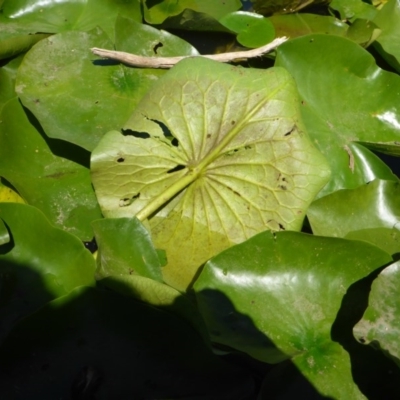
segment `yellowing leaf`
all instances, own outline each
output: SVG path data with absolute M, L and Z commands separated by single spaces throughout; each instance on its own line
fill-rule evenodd
M 159 80 L 138 105 L 122 134 L 115 131 L 107 133 L 92 154 L 92 177 L 99 202 L 105 216 L 114 218 L 136 216 L 141 220 L 148 220 L 155 246 L 166 251 L 168 263 L 163 269 L 164 281 L 182 291 L 188 287 L 202 264 L 214 255 L 234 244 L 239 243 L 264 230 L 299 230 L 309 204 L 329 178 L 330 172 L 326 161 L 310 142 L 300 118 L 299 103 L 295 85 L 289 74 L 282 68 L 273 68 L 266 71 L 238 68 L 204 59 L 185 59 Z

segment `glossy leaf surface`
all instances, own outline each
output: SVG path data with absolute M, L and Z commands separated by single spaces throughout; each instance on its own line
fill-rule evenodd
M 107 61 L 97 60 L 89 50 L 93 47 L 112 49 L 114 45 L 100 28 L 90 32 L 67 32 L 53 36 L 41 42 L 26 55 L 19 71 L 16 90 L 24 105 L 30 109 L 38 119 L 48 136 L 65 140 L 92 151 L 101 137 L 110 129 L 121 127 L 127 119 L 138 102 L 148 89 L 165 72 L 160 70 L 148 70 L 133 68 Z M 149 56 L 155 55 L 158 47 L 163 47 L 161 51 L 164 56 L 196 54 L 191 46 L 179 38 L 158 31 L 125 18 L 119 18 L 116 34 L 118 40 L 115 45 L 118 49 Z M 143 42 L 147 42 L 148 46 L 143 46 Z M 68 62 L 64 62 L 67 56 Z
M 107 133 L 92 154 L 92 180 L 105 217 L 131 217 L 135 215 L 141 220 L 148 218 L 155 246 L 167 252 L 168 265 L 163 268 L 164 281 L 181 290 L 189 285 L 199 266 L 209 258 L 232 244 L 241 242 L 263 230 L 300 229 L 306 208 L 330 176 L 326 161 L 312 145 L 303 129 L 299 113 L 296 90 L 292 80 L 284 69 L 271 69 L 267 71 L 247 70 L 199 58 L 182 61 L 164 76 L 148 93 L 125 126 L 125 135 L 115 131 Z
M 398 200 L 400 196 L 400 183 L 398 182 L 376 180 L 366 185 L 364 185 L 356 189 L 339 191 L 314 201 L 308 210 L 307 215 L 314 234 L 318 235 L 340 237 L 345 237 L 354 231 L 377 229 L 383 229 L 384 235 L 382 238 L 375 230 L 375 236 L 373 243 L 388 250 L 392 250 L 391 254 L 400 252 L 400 248 L 398 235 L 400 234 L 400 204 Z M 365 232 L 365 240 L 368 240 L 368 231 Z M 361 232 L 359 232 L 356 237 L 362 239 Z
M 140 0 L 70 0 L 66 1 L 54 0 L 36 1 L 38 0 L 4 0 L 2 8 L 3 10 L 1 22 L 5 24 L 5 30 L 11 24 L 14 30 L 30 30 L 26 33 L 44 32 L 51 33 L 56 33 L 70 31 L 74 30 L 79 31 L 88 31 L 98 27 L 105 31 L 113 39 L 115 20 L 118 14 L 124 15 L 141 22 Z
M 374 22 L 383 30 L 377 40 L 376 48 L 389 64 L 399 72 L 400 72 L 400 23 L 399 25 L 400 17 L 400 3 L 396 0 L 389 0 L 379 12 L 374 19 Z
M 10 242 L 10 236 L 7 228 L 3 220 L 0 219 L 0 246 L 2 245 Z
M 81 398 L 90 394 L 100 399 L 189 398 L 201 398 L 213 400 L 238 400 L 249 397 L 253 390 L 253 382 L 247 373 L 222 361 L 207 348 L 198 334 L 185 322 L 169 313 L 114 293 L 88 288 L 79 288 L 68 295 L 53 301 L 36 313 L 21 322 L 11 334 L 0 350 L 2 365 L 8 372 L 0 376 L 0 390 L 5 398 L 27 399 L 40 398 L 44 400 L 51 400 L 65 397 L 66 393 L 72 393 L 71 397 Z
M 10 242 L 0 246 L 0 281 L 2 289 L 2 297 L 0 307 L 1 339 L 17 321 L 52 299 L 65 295 L 78 286 L 94 284 L 95 261 L 79 239 L 51 225 L 42 213 L 35 208 L 27 205 L 12 203 L 0 203 L 0 218 L 6 223 L 12 238 Z
M 335 398 L 363 398 L 352 378 L 349 356 L 342 347 L 331 339 L 331 330 L 342 302 L 343 297 L 350 286 L 391 260 L 390 255 L 367 243 L 319 237 L 293 232 L 283 232 L 273 233 L 265 232 L 229 249 L 210 260 L 205 266 L 194 286 L 200 311 L 204 317 L 213 341 L 233 347 L 266 362 L 278 362 L 288 357 L 321 394 Z
M 319 196 L 344 188 L 354 188 L 374 179 L 396 179 L 390 172 L 385 164 L 356 142 L 360 142 L 372 149 L 380 149 L 383 144 L 387 152 L 400 155 L 400 107 L 400 77 L 385 71 L 376 66 L 374 59 L 368 52 L 349 40 L 335 36 L 320 35 L 314 34 L 289 41 L 278 47 L 276 65 L 286 67 L 295 80 L 302 100 L 302 113 L 307 130 L 317 146 L 329 159 L 332 172 L 332 179 Z
M 176 16 L 182 13 L 186 8 L 201 13 L 205 13 L 218 20 L 218 19 L 231 12 L 237 11 L 241 6 L 240 0 L 204 0 L 200 1 L 192 0 L 169 0 L 159 1 L 143 0 L 144 18 L 150 24 L 160 24 L 170 17 Z
M 399 291 L 400 285 L 400 262 L 398 261 L 383 270 L 373 284 L 369 298 L 369 305 L 362 318 L 354 328 L 354 334 L 358 341 L 364 344 L 368 344 L 376 348 L 381 349 L 396 362 L 400 368 L 400 344 L 399 340 L 400 330 L 400 295 Z
M 161 265 L 156 251 L 153 246 L 149 233 L 136 218 L 123 218 L 119 219 L 103 219 L 92 222 L 98 247 L 96 278 L 103 278 L 111 275 L 120 277 L 135 274 L 153 279 L 158 281 L 162 281 Z
M 69 146 L 65 143 L 50 140 L 40 133 L 33 124 L 34 118 L 31 123 L 17 99 L 12 99 L 3 108 L 1 116 L 0 133 L 0 176 L 4 177 L 15 187 L 26 202 L 40 209 L 53 224 L 79 237 L 83 240 L 92 240 L 93 232 L 90 224 L 93 220 L 101 218 L 101 213 L 92 187 L 88 168 L 89 154 L 74 146 Z
M 332 0 L 329 4 L 330 8 L 338 12 L 341 20 L 347 20 L 353 22 L 358 18 L 362 19 L 371 20 L 374 18 L 378 11 L 374 6 L 365 2 L 361 0 Z

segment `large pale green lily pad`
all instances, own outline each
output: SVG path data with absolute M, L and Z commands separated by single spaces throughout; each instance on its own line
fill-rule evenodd
M 392 254 L 400 252 L 400 244 L 399 240 L 400 230 L 400 204 L 398 200 L 400 196 L 400 182 L 376 180 L 368 184 L 361 186 L 357 189 L 341 190 L 324 197 L 313 202 L 308 210 L 307 215 L 314 234 L 318 235 L 338 237 L 350 237 L 368 241 L 388 251 Z M 375 231 L 375 235 L 370 234 Z
M 13 330 L 0 350 L 0 355 L 5 372 L 0 375 L 0 391 L 4 399 L 34 399 L 51 400 L 64 398 L 87 399 L 186 399 L 239 400 L 250 398 L 254 390 L 253 380 L 246 371 L 228 364 L 212 353 L 195 330 L 184 321 L 165 311 L 110 292 L 91 288 L 78 288 L 70 294 L 55 300 L 24 320 Z
M 331 35 L 314 34 L 288 41 L 277 49 L 276 65 L 285 67 L 295 79 L 302 101 L 302 115 L 308 131 L 315 144 L 329 160 L 332 171 L 332 179 L 320 194 L 321 196 L 339 189 L 355 188 L 376 178 L 393 180 L 397 179 L 388 169 L 386 165 L 364 147 L 356 144 L 361 143 L 370 148 L 400 155 L 400 77 L 377 67 L 374 59 L 367 51 L 347 39 Z
M 96 277 L 99 279 L 109 276 L 129 276 L 133 274 L 150 278 L 158 281 L 162 281 L 161 264 L 157 253 L 152 243 L 148 232 L 136 218 L 128 218 L 112 219 L 111 218 L 94 221 L 92 225 L 94 229 L 96 241 L 99 248 L 97 258 L 97 266 Z
M 382 31 L 374 46 L 391 66 L 400 72 L 400 3 L 395 0 L 389 0 L 377 14 L 373 21 L 380 27 Z
M 2 6 L 2 12 L 1 21 L 8 35 L 14 35 L 11 29 L 18 31 L 23 30 L 27 33 L 43 32 L 56 33 L 73 30 L 80 31 L 87 31 L 100 27 L 113 39 L 115 19 L 119 13 L 141 22 L 141 17 L 140 0 L 70 0 L 66 1 L 54 0 L 39 1 L 35 0 L 4 0 Z M 12 29 L 8 28 L 10 24 Z
M 104 133 L 111 129 L 120 127 L 129 117 L 132 110 L 148 89 L 164 72 L 160 70 L 147 70 L 127 67 L 123 65 L 97 60 L 89 49 L 93 47 L 112 49 L 114 45 L 100 28 L 89 32 L 67 32 L 58 34 L 40 42 L 27 54 L 19 70 L 16 85 L 16 90 L 24 105 L 29 108 L 38 119 L 48 136 L 65 140 L 90 150 L 94 148 Z M 119 18 L 117 22 L 117 40 L 115 44 L 118 50 L 127 50 L 141 55 L 154 56 L 158 47 L 162 47 L 161 53 L 168 56 L 177 55 L 192 55 L 198 53 L 183 40 L 137 23 L 126 18 Z M 130 42 L 128 49 L 126 43 Z
M 212 340 L 245 352 L 262 361 L 274 363 L 289 358 L 322 395 L 340 399 L 359 399 L 364 398 L 353 380 L 349 355 L 338 343 L 332 340 L 331 332 L 344 296 L 352 284 L 367 276 L 376 269 L 391 261 L 391 256 L 376 247 L 362 242 L 339 239 L 318 237 L 295 232 L 264 232 L 239 245 L 233 247 L 212 258 L 205 266 L 194 286 L 199 308 L 209 329 Z M 346 309 L 346 313 L 353 313 L 352 309 Z
M 400 368 L 400 343 L 399 341 L 400 333 L 400 262 L 399 261 L 384 269 L 373 283 L 369 299 L 369 304 L 362 318 L 353 329 L 354 334 L 358 341 L 364 344 L 368 344 L 381 349 L 396 362 Z
M 197 58 L 182 61 L 163 77 L 148 93 L 132 115 L 123 134 L 113 131 L 106 134 L 92 154 L 92 177 L 98 200 L 106 217 L 131 217 L 136 215 L 142 221 L 148 219 L 152 237 L 156 247 L 167 251 L 168 265 L 162 269 L 165 281 L 178 289 L 185 289 L 194 277 L 199 266 L 209 258 L 233 244 L 241 242 L 263 230 L 300 230 L 307 206 L 330 176 L 326 161 L 311 144 L 301 122 L 295 85 L 284 69 L 274 68 L 267 71 L 249 70 L 225 65 L 205 59 Z
M 15 187 L 26 202 L 40 209 L 53 224 L 87 241 L 93 238 L 91 222 L 102 217 L 92 186 L 88 168 L 89 154 L 76 147 L 57 141 L 51 141 L 40 133 L 31 123 L 17 99 L 12 99 L 4 106 L 1 114 L 0 135 L 0 176 L 4 177 Z
M 231 12 L 237 11 L 241 6 L 240 0 L 204 0 L 200 1 L 194 0 L 165 0 L 161 1 L 143 0 L 144 17 L 149 24 L 160 24 L 166 20 L 167 18 L 176 16 L 188 9 L 201 13 L 205 13 L 218 20 L 218 19 Z
M 41 212 L 35 208 L 27 205 L 12 203 L 0 203 L 0 217 L 6 224 L 11 236 L 11 241 L 0 246 L 0 280 L 2 296 L 0 305 L 1 339 L 17 321 L 52 299 L 65 295 L 78 286 L 94 284 L 95 261 L 78 238 L 52 226 Z

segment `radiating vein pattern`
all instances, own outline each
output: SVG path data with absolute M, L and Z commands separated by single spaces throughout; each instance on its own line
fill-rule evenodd
M 209 258 L 235 243 L 239 243 L 264 230 L 300 230 L 306 210 L 314 197 L 327 181 L 330 173 L 324 158 L 312 145 L 305 131 L 300 117 L 299 102 L 294 82 L 284 69 L 276 68 L 261 71 L 234 67 L 203 59 L 189 59 L 180 63 L 165 75 L 143 99 L 124 128 L 133 132 L 144 132 L 147 138 L 111 132 L 106 135 L 92 154 L 92 170 L 94 186 L 105 216 L 110 217 L 138 216 L 148 220 L 155 246 L 166 250 L 168 263 L 164 269 L 164 279 L 171 285 L 183 290 L 189 286 L 200 265 Z

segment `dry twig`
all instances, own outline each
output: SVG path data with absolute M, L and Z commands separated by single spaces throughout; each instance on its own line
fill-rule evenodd
M 170 57 L 147 57 L 128 53 L 97 48 L 92 48 L 91 50 L 94 54 L 104 58 L 112 59 L 134 67 L 147 68 L 170 68 L 183 59 L 190 57 L 203 57 L 221 62 L 230 62 L 235 60 L 252 58 L 261 56 L 273 50 L 286 41 L 287 37 L 280 37 L 268 44 L 258 48 L 244 51 L 233 52 L 211 55 L 188 56 Z

